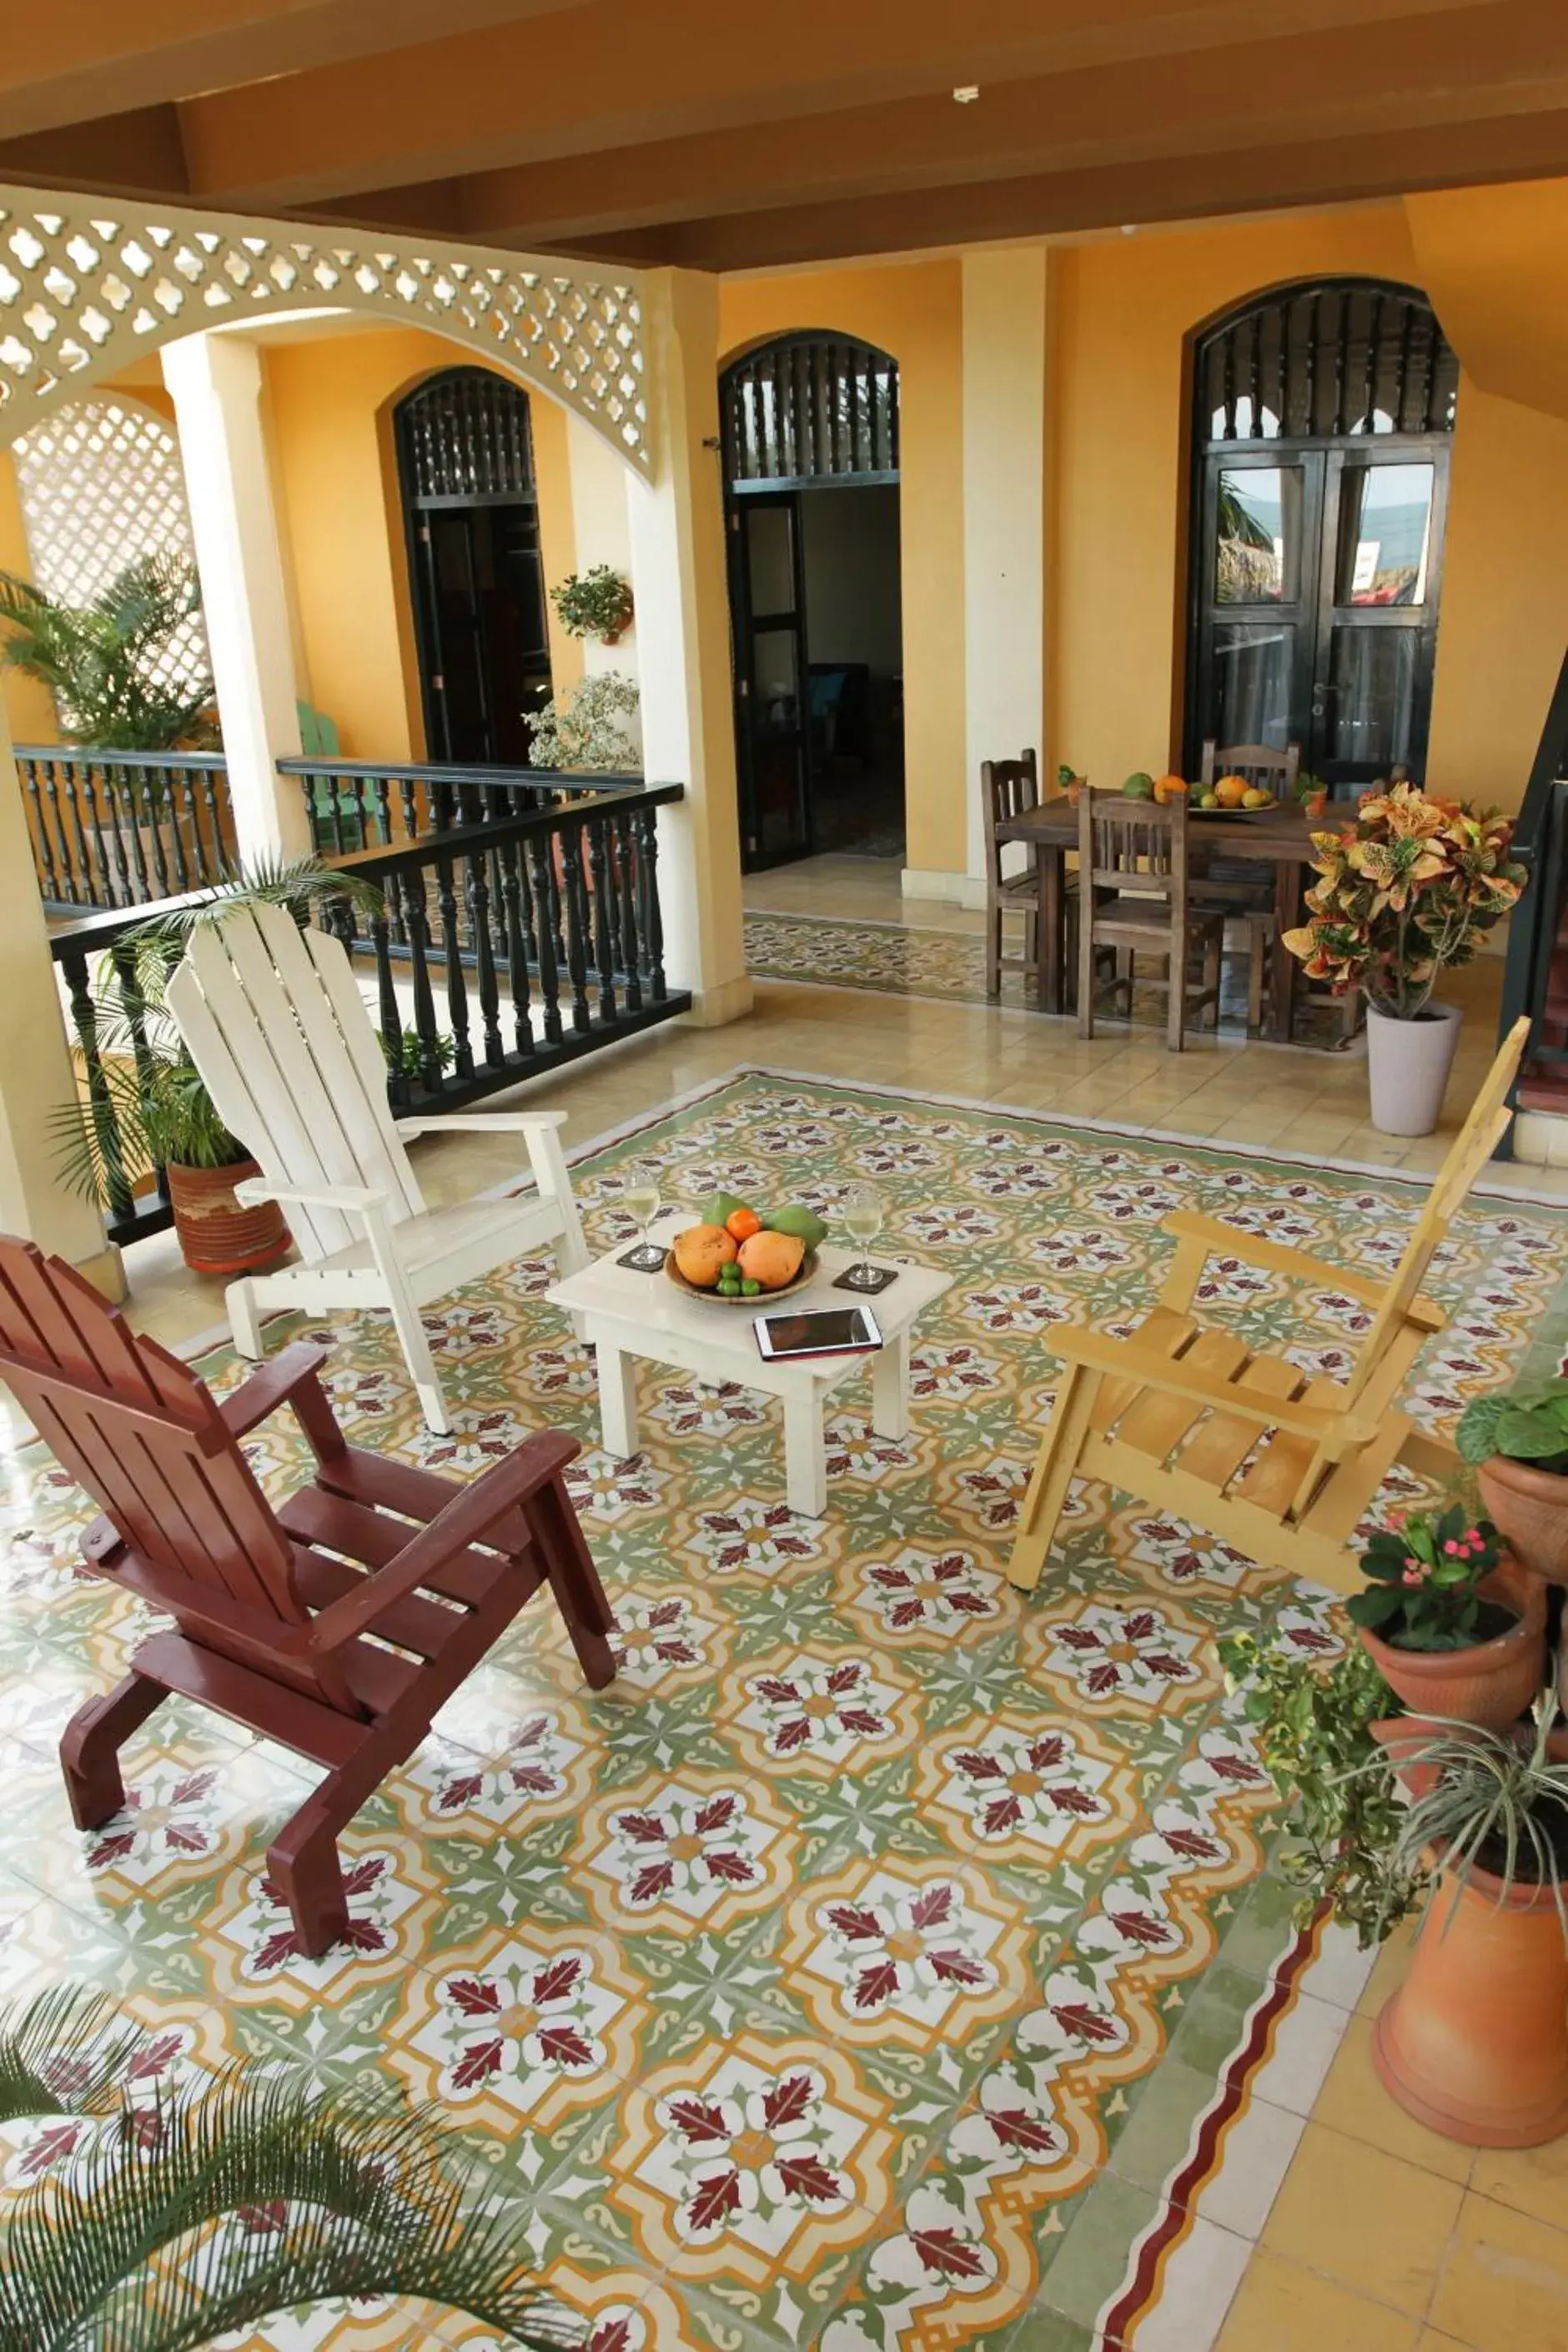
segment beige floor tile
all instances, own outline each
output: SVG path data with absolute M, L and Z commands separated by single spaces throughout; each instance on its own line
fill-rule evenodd
M 1542 2147 L 1519 2150 L 1482 2149 L 1475 2155 L 1469 2183 L 1475 2192 L 1568 2231 L 1568 2138 L 1562 2138 Z
M 1470 2176 L 1474 2152 L 1424 2127 L 1394 2104 L 1376 2076 L 1372 2059 L 1373 2019 L 1352 2015 L 1338 2054 L 1312 2108 L 1313 2120 L 1455 2183 L 1464 2184 Z M 1568 2184 L 1568 2170 L 1562 2178 Z
M 1400 1986 L 1408 1971 L 1414 1943 L 1414 1927 L 1407 1923 L 1394 1930 L 1380 1950 L 1373 1970 L 1356 2003 L 1358 2014 L 1373 2019 L 1384 2003 Z
M 1253 2256 L 1218 2340 L 1215 2352 L 1415 2352 L 1418 2323 L 1261 2248 Z
M 1564 2352 L 1568 2346 L 1568 2234 L 1490 2199 L 1467 2195 L 1429 2308 L 1430 2324 L 1483 2352 Z
M 1426 2313 L 1464 2196 L 1460 2187 L 1314 2122 L 1310 2124 L 1261 2238 L 1268 2249 L 1357 2293 L 1418 2318 Z

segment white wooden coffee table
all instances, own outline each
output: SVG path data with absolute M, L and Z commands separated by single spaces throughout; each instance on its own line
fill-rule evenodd
M 920 1313 L 951 1286 L 951 1275 L 900 1261 L 897 1281 L 866 1300 L 884 1337 L 884 1348 L 871 1355 L 847 1354 L 773 1364 L 758 1353 L 753 1318 L 769 1304 L 765 1294 L 742 1307 L 691 1297 L 662 1273 L 641 1274 L 616 1263 L 632 1244 L 623 1240 L 614 1251 L 551 1286 L 545 1297 L 577 1319 L 582 1337 L 595 1349 L 603 1446 L 623 1459 L 638 1451 L 635 1370 L 638 1358 L 679 1369 L 711 1384 L 731 1381 L 779 1397 L 784 1405 L 787 1501 L 794 1511 L 820 1517 L 827 1507 L 823 1412 L 826 1399 L 868 1367 L 871 1380 L 873 1431 L 886 1440 L 901 1440 L 909 1431 L 909 1356 L 911 1329 Z M 858 1260 L 852 1253 L 824 1246 L 814 1281 L 778 1302 L 782 1312 L 857 1304 L 858 1294 L 832 1287 L 835 1280 Z M 693 1220 L 678 1211 L 658 1220 L 650 1238 L 667 1244 Z

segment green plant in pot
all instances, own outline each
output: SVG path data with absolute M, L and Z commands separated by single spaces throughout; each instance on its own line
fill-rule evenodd
M 50 1118 L 63 1181 L 109 1213 L 127 1210 L 137 1192 L 162 1172 L 184 1258 L 194 1273 L 229 1276 L 272 1263 L 289 1246 L 290 1235 L 276 1202 L 245 1205 L 236 1198 L 236 1186 L 260 1172 L 246 1144 L 226 1129 L 165 1005 L 165 986 L 194 930 L 250 902 L 287 904 L 302 921 L 313 905 L 345 899 L 368 911 L 383 903 L 373 886 L 342 877 L 316 858 L 238 872 L 196 905 L 151 913 L 101 957 L 88 1003 L 72 1006 L 83 1036 L 81 1091 Z
M 1393 1889 L 1435 1864 L 1436 1872 L 1407 1976 L 1378 2016 L 1373 2060 L 1390 2095 L 1428 2127 L 1468 2145 L 1524 2147 L 1556 2138 L 1568 2127 L 1568 1765 L 1552 1755 L 1552 1703 L 1539 1697 L 1532 1721 L 1499 1730 L 1414 1718 L 1382 1727 L 1383 1763 L 1362 1767 L 1361 1777 L 1386 1789 L 1400 1784 L 1410 1800 L 1386 1864 Z
M 1472 1401 L 1459 1421 L 1455 1440 L 1462 1458 L 1472 1465 L 1484 1503 L 1520 1560 L 1537 1576 L 1568 1586 L 1568 1380 L 1559 1376 L 1522 1382 L 1514 1388 Z
M 193 565 L 174 555 L 146 555 L 119 572 L 100 595 L 82 606 L 64 604 L 15 574 L 0 572 L 0 667 L 11 667 L 47 687 L 55 698 L 62 737 L 68 742 L 132 751 L 209 747 L 217 741 L 210 673 L 187 659 L 184 677 L 177 676 L 179 642 L 201 610 L 200 586 Z
M 1458 1500 L 1436 1514 L 1398 1512 L 1366 1541 L 1360 1562 L 1368 1585 L 1347 1601 L 1347 1612 L 1384 1679 L 1412 1712 L 1501 1728 L 1516 1721 L 1539 1692 L 1544 1670 L 1545 1587 L 1502 1551 L 1494 1524 L 1474 1519 Z
M 610 646 L 616 645 L 632 620 L 633 600 L 630 583 L 608 563 L 600 563 L 584 573 L 569 575 L 550 590 L 551 600 L 563 631 L 574 638 L 595 638 Z

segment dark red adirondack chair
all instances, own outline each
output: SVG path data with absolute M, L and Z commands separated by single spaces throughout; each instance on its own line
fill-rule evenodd
M 578 1444 L 560 1433 L 537 1433 L 468 1486 L 347 1445 L 318 1376 L 325 1349 L 297 1342 L 219 1403 L 188 1367 L 141 1336 L 70 1266 L 13 1237 L 0 1236 L 0 1373 L 60 1463 L 104 1508 L 83 1539 L 86 1561 L 175 1621 L 140 1644 L 125 1680 L 74 1715 L 60 1747 L 73 1817 L 83 1830 L 102 1825 L 125 1801 L 118 1749 L 171 1692 L 196 1700 L 324 1767 L 327 1775 L 268 1849 L 268 1864 L 306 1954 L 324 1952 L 348 1923 L 335 1837 L 386 1775 L 417 1748 L 434 1717 L 542 1583 L 548 1583 L 592 1687 L 612 1681 L 611 1614 L 562 1478 Z M 239 1441 L 287 1402 L 316 1455 L 315 1477 L 275 1511 L 248 1468 Z

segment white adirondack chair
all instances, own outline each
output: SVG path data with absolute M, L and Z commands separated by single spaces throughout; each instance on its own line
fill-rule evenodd
M 284 908 L 261 904 L 197 928 L 167 988 L 167 1002 L 219 1115 L 264 1171 L 243 1188 L 245 1197 L 284 1202 L 303 1263 L 234 1282 L 225 1294 L 236 1346 L 247 1358 L 263 1356 L 260 1317 L 268 1309 L 389 1308 L 429 1427 L 442 1433 L 451 1427 L 419 1309 L 458 1286 L 548 1244 L 563 1276 L 588 1260 L 558 1132 L 566 1115 L 558 1111 L 442 1114 L 395 1121 L 388 1108 L 385 1059 L 342 942 L 314 927 L 303 933 Z M 459 1129 L 522 1135 L 536 1181 L 536 1196 L 478 1199 L 452 1208 L 426 1210 L 405 1147 L 405 1137 Z

